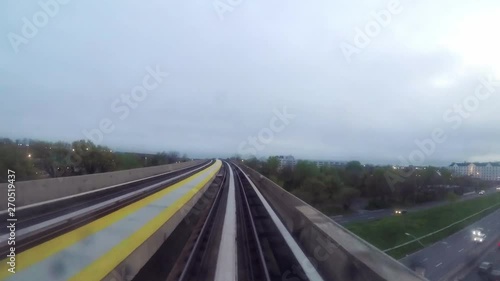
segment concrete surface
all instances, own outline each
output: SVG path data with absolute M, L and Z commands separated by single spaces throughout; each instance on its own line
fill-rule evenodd
M 409 281 L 426 280 L 419 276 L 405 266 L 353 234 L 332 220 L 260 174 L 240 163 L 236 163 L 247 173 L 268 201 L 309 258 L 312 265 L 316 267 L 325 280 L 348 280 L 353 281 L 370 280 L 374 281 L 383 280 L 405 280 Z M 288 280 L 302 280 L 298 278 Z
M 206 160 L 197 160 L 195 161 L 185 162 L 165 165 L 103 173 L 87 175 L 68 177 L 46 179 L 29 181 L 15 181 L 16 193 L 16 198 L 15 205 L 17 208 L 28 205 L 45 201 L 59 198 L 118 184 L 143 178 L 171 171 L 193 166 L 204 162 Z M 7 210 L 7 200 L 0 200 L 0 210 Z M 1 183 L 0 189 L 6 192 L 8 183 Z

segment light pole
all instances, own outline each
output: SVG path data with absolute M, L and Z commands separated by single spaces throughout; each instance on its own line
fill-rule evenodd
M 413 238 L 422 245 L 422 247 L 426 248 L 425 247 L 424 244 L 416 237 L 410 234 L 410 233 L 406 233 L 404 234 Z

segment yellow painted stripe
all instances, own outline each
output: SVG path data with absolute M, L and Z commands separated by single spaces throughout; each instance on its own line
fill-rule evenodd
M 122 208 L 112 213 L 92 222 L 70 232 L 64 234 L 30 249 L 16 255 L 16 272 L 19 272 L 75 244 L 89 236 L 96 233 L 142 208 L 175 190 L 189 182 L 201 176 L 202 173 L 215 166 L 220 168 L 222 162 L 218 161 L 216 163 L 192 176 L 158 192 Z M 0 281 L 12 274 L 6 270 L 10 267 L 7 263 L 7 259 L 3 259 L 0 263 Z
M 120 264 L 121 262 L 146 240 L 152 235 L 167 221 L 191 199 L 197 192 L 213 178 L 218 171 L 221 165 L 220 161 L 217 162 L 218 168 L 213 171 L 209 176 L 192 189 L 192 192 L 187 193 L 168 208 L 164 209 L 160 214 L 150 221 L 143 227 L 127 238 L 122 241 L 112 249 L 102 256 L 94 261 L 93 263 L 76 275 L 69 279 L 69 281 L 92 280 L 101 280 Z

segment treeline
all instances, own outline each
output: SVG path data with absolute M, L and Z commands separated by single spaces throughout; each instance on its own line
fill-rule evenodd
M 463 193 L 488 186 L 489 183 L 470 177 L 454 177 L 449 170 L 435 167 L 410 167 L 400 170 L 390 166 L 383 166 L 363 165 L 357 161 L 352 161 L 341 167 L 317 167 L 316 163 L 307 161 L 298 161 L 294 167 L 287 166 L 280 168 L 280 161 L 275 157 L 270 157 L 266 160 L 259 160 L 255 158 L 244 160 L 244 164 L 258 171 L 298 197 L 326 213 L 332 214 L 345 212 L 350 210 L 354 202 L 361 202 L 368 209 L 388 208 L 394 206 L 408 206 L 430 201 L 443 200 L 455 200 Z
M 106 172 L 174 163 L 187 161 L 191 160 L 185 154 L 182 156 L 177 152 L 162 152 L 155 154 L 147 154 L 120 152 L 115 152 L 106 146 L 96 145 L 90 141 L 82 140 L 75 141 L 71 143 L 63 142 L 50 142 L 26 139 L 13 141 L 7 138 L 0 138 L 0 171 L 14 170 L 16 173 L 16 180 L 28 180 L 71 176 Z M 0 174 L 0 182 L 5 182 L 7 173 Z

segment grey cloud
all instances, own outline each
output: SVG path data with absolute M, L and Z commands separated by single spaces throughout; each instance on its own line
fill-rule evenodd
M 341 42 L 352 40 L 355 28 L 371 20 L 370 12 L 383 9 L 389 1 L 363 1 L 358 3 L 323 1 L 311 3 L 301 1 L 279 2 L 246 1 L 220 21 L 210 2 L 168 2 L 145 1 L 138 3 L 71 1 L 15 54 L 6 35 L 10 32 L 21 33 L 22 17 L 30 18 L 39 8 L 38 3 L 8 0 L 0 3 L 0 10 L 9 13 L 0 26 L 0 33 L 5 35 L 0 44 L 0 96 L 10 104 L 0 112 L 0 135 L 13 138 L 24 137 L 66 141 L 83 138 L 82 131 L 95 128 L 104 117 L 115 121 L 115 130 L 103 137 L 103 144 L 116 149 L 146 151 L 176 150 L 200 157 L 225 157 L 237 153 L 239 144 L 268 126 L 275 108 L 286 107 L 297 116 L 260 151 L 257 155 L 292 154 L 301 158 L 346 160 L 357 159 L 371 163 L 397 163 L 400 155 L 407 156 L 415 147 L 414 140 L 428 137 L 435 128 L 444 128 L 449 138 L 425 161 L 437 164 L 499 155 L 498 116 L 500 89 L 486 101 L 455 131 L 443 118 L 443 112 L 473 93 L 479 78 L 487 72 L 480 66 L 463 65 L 464 58 L 440 42 L 468 11 L 479 13 L 500 8 L 494 0 L 472 5 L 467 3 L 422 1 L 418 3 L 401 0 L 404 9 L 349 65 L 338 47 Z M 172 74 L 155 89 L 123 121 L 110 109 L 113 102 L 142 82 L 146 67 L 155 65 Z

